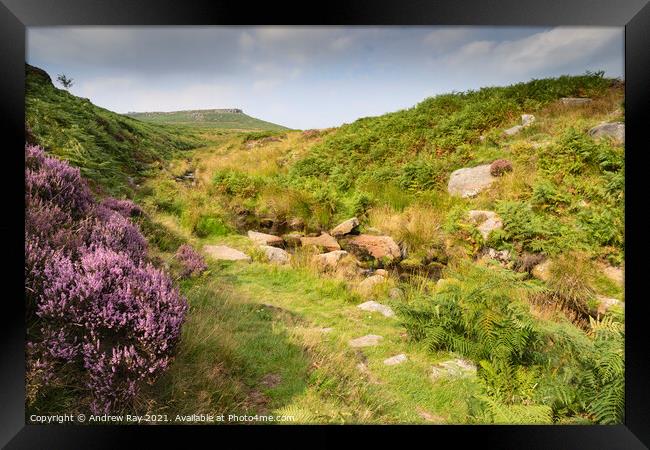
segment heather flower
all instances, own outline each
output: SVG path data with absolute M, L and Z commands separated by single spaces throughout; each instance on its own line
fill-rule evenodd
M 26 146 L 25 150 L 26 154 L 25 163 L 26 167 L 25 180 L 26 204 L 33 198 L 38 198 L 45 200 L 78 217 L 82 216 L 92 204 L 92 196 L 86 183 L 82 180 L 79 169 L 71 167 L 66 163 L 48 155 L 39 147 L 33 146 Z
M 181 276 L 186 277 L 203 272 L 207 267 L 207 266 L 202 256 L 195 251 L 189 244 L 183 244 L 178 249 L 175 255 L 175 259 L 179 262 L 182 268 Z
M 100 205 L 118 213 L 126 218 L 141 216 L 143 212 L 140 206 L 136 204 L 129 200 L 121 200 L 110 197 L 103 199 Z
M 498 159 L 493 162 L 490 167 L 490 171 L 491 175 L 496 177 L 501 176 L 507 172 L 511 172 L 513 168 L 512 169 L 512 164 L 509 160 L 503 159 Z
M 138 227 L 121 215 L 119 213 L 99 207 L 99 218 L 94 221 L 89 238 L 88 246 L 94 248 L 105 247 L 118 252 L 125 252 L 133 258 L 137 260 L 143 258 L 146 253 L 147 244 Z
M 188 306 L 173 285 L 169 276 L 146 261 L 146 241 L 139 229 L 129 218 L 142 212 L 140 208 L 128 201 L 108 199 L 98 205 L 94 201 L 78 170 L 70 168 L 66 163 L 47 156 L 40 148 L 27 146 L 26 153 L 25 290 L 28 328 L 27 359 L 27 398 L 33 401 L 40 391 L 59 383 L 84 387 L 90 396 L 90 408 L 95 413 L 106 413 L 126 408 L 137 394 L 143 382 L 152 380 L 169 366 Z

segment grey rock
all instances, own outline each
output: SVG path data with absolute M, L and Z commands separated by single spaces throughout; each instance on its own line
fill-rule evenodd
M 359 283 L 358 288 L 359 291 L 362 295 L 367 296 L 371 295 L 375 286 L 380 283 L 385 282 L 386 278 L 380 275 L 373 275 L 366 278 L 361 282 Z
M 433 366 L 431 370 L 431 380 L 437 380 L 441 378 L 468 378 L 476 375 L 476 366 L 472 363 L 463 359 L 459 358 L 455 359 L 444 361 Z
M 337 237 L 343 236 L 351 232 L 359 226 L 359 221 L 355 216 L 341 223 L 331 230 L 330 233 L 332 236 Z
M 503 250 L 499 251 L 497 250 L 492 248 L 488 248 L 486 255 L 490 258 L 500 262 L 502 263 L 506 263 L 509 261 L 511 256 L 509 251 L 507 250 Z
M 361 347 L 375 346 L 379 344 L 383 338 L 382 336 L 369 334 L 370 335 L 363 336 L 349 341 L 349 345 L 356 348 Z
M 609 298 L 601 295 L 597 295 L 596 297 L 599 303 L 597 310 L 600 315 L 605 314 L 611 307 L 615 306 L 619 306 L 624 308 L 624 303 L 617 299 L 613 298 Z
M 251 257 L 240 251 L 230 247 L 222 245 L 206 245 L 203 249 L 206 254 L 213 258 L 217 260 L 242 261 L 251 262 Z
M 275 247 L 266 245 L 260 245 L 259 248 L 263 251 L 270 262 L 277 264 L 287 264 L 290 259 L 289 253 L 284 250 L 280 248 Z
M 349 254 L 348 252 L 343 250 L 336 250 L 331 252 L 315 255 L 314 256 L 314 260 L 321 269 L 335 269 L 342 258 Z
M 605 276 L 619 285 L 622 286 L 624 285 L 624 269 L 608 265 L 603 267 L 603 272 Z
M 503 228 L 503 223 L 500 217 L 494 211 L 480 210 L 472 210 L 468 212 L 469 219 L 476 224 L 479 231 L 484 239 L 487 239 L 490 233 L 495 230 Z
M 248 237 L 254 242 L 259 245 L 280 246 L 284 245 L 284 241 L 281 237 L 269 234 L 248 230 Z
M 391 366 L 400 364 L 404 362 L 408 359 L 406 354 L 399 354 L 392 357 L 386 359 L 382 362 L 386 365 Z
M 590 129 L 588 133 L 592 138 L 598 139 L 606 137 L 610 138 L 616 143 L 621 144 L 625 144 L 625 127 L 624 123 L 620 122 L 613 122 L 611 123 L 603 123 L 596 126 Z
M 560 103 L 563 105 L 568 106 L 579 106 L 591 103 L 593 99 L 587 98 L 576 98 L 570 97 L 566 98 L 566 97 L 560 99 Z
M 535 122 L 536 119 L 534 115 L 530 114 L 523 114 L 522 116 L 521 114 L 522 125 L 523 127 L 527 127 L 531 125 Z
M 543 281 L 548 281 L 550 278 L 550 270 L 552 262 L 549 258 L 541 263 L 534 266 L 531 273 L 534 277 L 539 279 Z
M 389 297 L 392 299 L 397 299 L 402 298 L 403 294 L 404 295 L 402 290 L 399 288 L 391 288 L 389 292 Z
M 394 317 L 395 315 L 394 311 L 390 307 L 371 300 L 358 305 L 357 307 L 362 310 L 372 312 L 378 312 L 387 317 Z
M 518 134 L 524 127 L 521 125 L 516 125 L 512 127 L 503 131 L 504 135 L 508 136 L 512 136 Z
M 455 196 L 459 196 L 463 198 L 473 197 L 491 185 L 497 178 L 491 175 L 490 170 L 491 163 L 474 167 L 459 169 L 453 172 L 450 177 L 447 188 L 450 195 Z

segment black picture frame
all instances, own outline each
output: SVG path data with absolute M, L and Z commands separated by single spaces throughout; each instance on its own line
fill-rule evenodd
M 317 5 L 296 5 L 268 2 L 253 6 L 247 2 L 144 0 L 133 1 L 73 0 L 0 0 L 0 79 L 4 169 L 1 177 L 5 217 L 0 226 L 4 240 L 4 269 L 0 271 L 5 289 L 1 328 L 2 340 L 0 399 L 0 443 L 8 448 L 112 448 L 132 445 L 134 438 L 145 438 L 149 446 L 171 443 L 180 438 L 185 446 L 201 445 L 199 439 L 228 448 L 247 446 L 251 439 L 265 439 L 265 445 L 333 447 L 337 441 L 360 437 L 366 442 L 372 441 L 436 445 L 449 440 L 456 446 L 472 441 L 483 448 L 544 449 L 548 448 L 627 449 L 647 448 L 650 443 L 650 395 L 646 385 L 650 375 L 644 323 L 648 316 L 642 283 L 645 267 L 643 259 L 648 255 L 643 216 L 647 173 L 642 159 L 647 137 L 650 82 L 650 6 L 647 0 L 589 0 L 425 1 L 419 0 L 330 2 Z M 248 426 L 161 426 L 147 427 L 129 426 L 25 425 L 24 306 L 18 300 L 24 291 L 24 274 L 19 264 L 24 257 L 24 196 L 22 192 L 24 127 L 25 28 L 31 26 L 82 25 L 193 25 L 292 25 L 478 25 L 573 26 L 592 25 L 625 27 L 626 183 L 626 295 L 630 300 L 626 305 L 626 405 L 625 424 L 612 426 L 345 426 L 290 426 L 286 427 Z M 224 443 L 224 436 L 237 439 L 238 444 L 230 446 Z

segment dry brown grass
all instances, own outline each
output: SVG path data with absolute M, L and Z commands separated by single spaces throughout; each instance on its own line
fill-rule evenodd
M 403 212 L 398 212 L 386 205 L 374 208 L 369 211 L 369 225 L 380 230 L 390 236 L 404 248 L 410 256 L 425 256 L 427 252 L 432 246 L 443 244 L 443 237 L 442 226 L 444 219 L 444 212 L 421 204 L 409 205 Z
M 238 137 L 234 136 L 216 146 L 208 147 L 197 152 L 194 159 L 201 162 L 197 168 L 197 178 L 208 185 L 215 171 L 227 169 L 235 170 L 249 175 L 268 176 L 284 171 L 290 161 L 296 159 L 315 143 L 314 141 L 307 141 L 301 138 L 301 132 L 289 132 L 281 141 L 267 142 L 252 148 L 247 148 Z
M 570 125 L 575 126 L 589 126 L 601 121 L 621 120 L 623 115 L 621 105 L 624 98 L 624 92 L 622 87 L 610 88 L 605 95 L 593 99 L 592 102 L 582 105 L 568 106 L 561 104 L 560 101 L 551 103 L 541 110 L 536 115 L 535 129 L 541 133 L 556 135 L 560 134 L 563 129 Z

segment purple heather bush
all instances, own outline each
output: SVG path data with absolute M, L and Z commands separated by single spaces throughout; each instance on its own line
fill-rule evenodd
M 36 146 L 26 146 L 25 171 L 25 194 L 27 203 L 33 199 L 39 199 L 58 207 L 77 217 L 83 216 L 92 205 L 93 201 L 92 195 L 86 183 L 82 180 L 79 169 L 71 167 L 63 161 L 47 156 L 41 148 Z
M 49 388 L 61 385 L 77 386 L 86 391 L 90 410 L 95 413 L 108 413 L 128 408 L 144 382 L 151 382 L 168 366 L 179 338 L 188 304 L 174 287 L 169 276 L 146 261 L 146 241 L 137 226 L 127 218 L 142 213 L 138 206 L 127 201 L 110 199 L 97 205 L 77 169 L 46 155 L 41 148 L 26 146 L 26 163 L 25 287 L 28 331 L 27 358 L 28 398 L 33 399 Z
M 511 172 L 513 169 L 512 164 L 509 160 L 503 159 L 498 159 L 493 162 L 490 167 L 490 171 L 491 175 L 496 177 L 501 176 L 507 172 Z
M 141 216 L 143 212 L 139 205 L 136 204 L 129 200 L 121 200 L 110 197 L 105 199 L 101 202 L 101 206 L 102 206 L 118 213 L 126 218 Z
M 140 260 L 146 256 L 147 243 L 137 226 L 119 213 L 104 208 L 100 205 L 94 212 L 96 218 L 90 232 L 89 241 L 89 247 L 94 248 L 107 248 L 126 253 L 134 260 Z
M 187 244 L 183 244 L 178 249 L 175 255 L 175 259 L 181 264 L 181 277 L 187 277 L 196 274 L 198 274 L 206 270 L 207 266 L 202 256 L 195 251 L 194 248 Z

